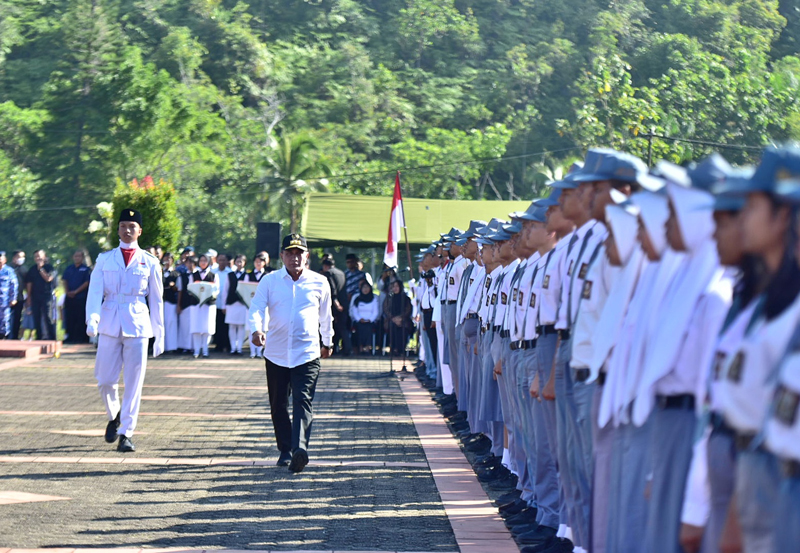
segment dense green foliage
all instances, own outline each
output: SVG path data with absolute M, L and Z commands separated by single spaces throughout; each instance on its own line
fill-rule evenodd
M 297 219 L 304 191 L 321 189 L 358 194 L 391 194 L 394 170 L 401 169 L 407 196 L 503 199 L 534 196 L 544 180 L 592 145 L 609 145 L 645 156 L 650 134 L 753 147 L 800 136 L 800 15 L 796 0 L 254 0 L 4 0 L 0 12 L 0 248 L 44 246 L 58 254 L 81 244 L 99 248 L 88 225 L 97 217 L 97 203 L 112 201 L 116 183 L 151 175 L 175 184 L 183 227 L 180 241 L 199 247 L 251 251 L 257 221 Z M 660 138 L 652 141 L 652 156 L 682 161 L 705 155 L 711 148 Z M 751 161 L 757 151 L 731 148 L 721 151 L 736 163 Z

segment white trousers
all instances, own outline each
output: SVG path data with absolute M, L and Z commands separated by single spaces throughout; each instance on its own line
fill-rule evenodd
M 454 391 L 454 387 L 449 364 L 444 363 L 445 334 L 443 330 L 443 322 L 439 321 L 436 326 L 438 348 L 439 368 L 441 376 L 443 391 L 444 394 L 452 394 Z
M 192 349 L 191 322 L 191 316 L 190 309 L 186 308 L 179 314 L 178 329 L 178 349 L 188 350 Z
M 193 351 L 195 355 L 200 355 L 201 351 L 204 355 L 208 355 L 209 347 L 210 335 L 206 333 L 192 333 Z
M 137 423 L 140 406 L 142 389 L 145 377 L 147 358 L 148 338 L 134 338 L 116 337 L 100 334 L 98 338 L 98 344 L 95 367 L 95 376 L 101 396 L 106 408 L 109 421 L 114 419 L 119 412 L 120 418 L 119 435 L 132 436 Z M 125 387 L 121 406 L 118 393 L 119 379 L 122 370 Z
M 164 302 L 164 314 L 165 336 L 164 349 L 168 352 L 178 349 L 178 322 L 177 305 L 168 302 Z
M 245 338 L 245 334 L 244 325 L 236 324 L 229 324 L 229 339 L 232 353 L 235 352 L 242 353 L 242 346 Z

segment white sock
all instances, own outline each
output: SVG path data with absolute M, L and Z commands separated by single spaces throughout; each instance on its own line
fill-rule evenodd
M 510 457 L 509 450 L 506 448 L 503 449 L 503 454 L 501 460 L 501 464 L 507 468 L 511 467 L 510 466 Z
M 558 529 L 556 535 L 556 537 L 560 538 L 564 538 L 566 533 L 567 526 L 564 524 L 559 524 Z
M 566 530 L 565 535 L 564 537 L 568 539 L 574 543 L 572 529 L 569 527 L 567 527 Z
M 573 553 L 587 553 L 587 552 L 584 548 L 580 547 L 575 547 L 573 551 L 575 552 Z

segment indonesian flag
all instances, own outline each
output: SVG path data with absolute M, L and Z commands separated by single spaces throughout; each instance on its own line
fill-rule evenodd
M 390 219 L 386 249 L 385 248 L 384 263 L 390 267 L 398 267 L 398 258 L 397 254 L 398 248 L 398 242 L 401 230 L 405 225 L 400 184 L 400 174 L 398 170 L 396 177 Z

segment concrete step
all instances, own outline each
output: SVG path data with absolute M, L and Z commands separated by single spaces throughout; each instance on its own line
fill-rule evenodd
M 35 359 L 41 356 L 50 356 L 60 354 L 62 344 L 60 341 L 38 340 L 29 341 L 17 340 L 2 340 L 0 343 L 0 358 L 18 358 Z

